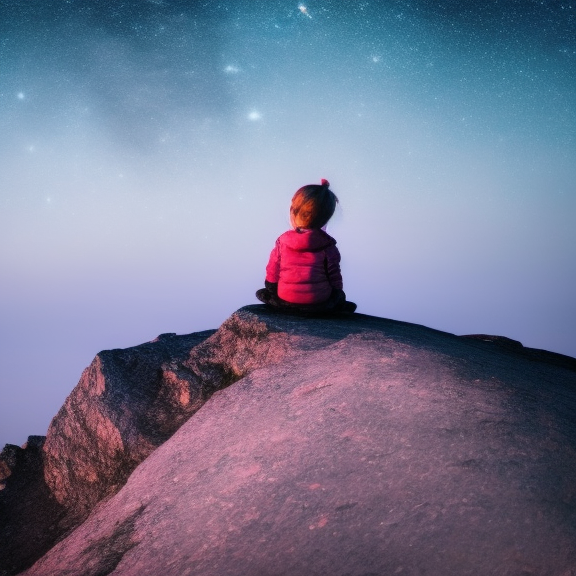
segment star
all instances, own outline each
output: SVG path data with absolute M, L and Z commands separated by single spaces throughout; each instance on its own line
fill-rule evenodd
M 252 110 L 248 115 L 248 119 L 252 121 L 257 121 L 262 119 L 262 117 L 261 113 L 255 110 Z

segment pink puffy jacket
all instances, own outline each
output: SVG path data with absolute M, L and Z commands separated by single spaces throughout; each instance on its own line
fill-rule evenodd
M 266 271 L 266 281 L 278 284 L 278 296 L 282 299 L 295 304 L 308 304 L 321 303 L 329 298 L 333 288 L 342 289 L 343 285 L 340 267 L 340 254 L 337 248 L 335 239 L 322 230 L 312 229 L 296 229 L 285 232 L 278 238 L 270 256 Z

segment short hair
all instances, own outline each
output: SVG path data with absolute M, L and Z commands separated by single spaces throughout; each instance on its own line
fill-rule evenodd
M 304 186 L 297 190 L 292 199 L 290 210 L 290 218 L 292 226 L 296 228 L 308 228 L 319 229 L 326 225 L 334 213 L 338 199 L 334 193 L 329 189 L 330 183 L 326 180 L 322 178 L 322 185 L 317 185 L 313 184 Z

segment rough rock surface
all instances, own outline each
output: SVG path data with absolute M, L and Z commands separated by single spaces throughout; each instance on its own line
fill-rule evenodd
M 200 407 L 213 392 L 241 378 L 259 365 L 268 364 L 284 356 L 288 346 L 270 333 L 264 323 L 244 325 L 241 316 L 234 315 L 218 329 L 181 337 L 171 334 L 160 336 L 156 341 L 124 350 L 105 351 L 98 354 L 49 426 L 44 449 L 44 473 L 47 484 L 58 501 L 79 516 L 85 516 L 99 500 L 118 490 L 136 466 L 165 441 Z
M 237 380 L 262 363 L 267 364 L 281 360 L 289 346 L 286 334 L 270 335 L 264 323 L 243 325 L 241 316 L 233 316 L 218 329 L 182 336 L 164 334 L 151 342 L 123 350 L 106 350 L 97 355 L 50 424 L 38 467 L 26 467 L 25 482 L 12 481 L 12 488 L 0 496 L 0 505 L 11 512 L 0 516 L 0 536 L 6 533 L 8 541 L 21 542 L 10 535 L 17 533 L 26 534 L 28 523 L 36 523 L 34 515 L 21 503 L 30 499 L 32 489 L 41 494 L 40 502 L 47 524 L 38 525 L 37 530 L 43 536 L 6 548 L 0 556 L 0 573 L 14 574 L 29 566 L 60 538 L 85 518 L 99 501 L 117 492 L 137 465 L 166 440 L 217 390 Z M 9 462 L 16 447 L 7 446 L 5 459 L 0 459 L 0 483 L 10 476 Z
M 177 432 L 138 466 L 120 492 L 97 505 L 86 521 L 24 573 L 29 576 L 183 575 L 302 576 L 327 575 L 538 576 L 575 576 L 576 563 L 576 360 L 481 336 L 462 338 L 419 326 L 356 314 L 346 318 L 306 319 L 276 315 L 259 306 L 249 306 L 234 314 L 221 329 L 181 360 L 170 363 L 176 382 L 203 383 L 209 391 L 238 379 L 235 384 L 213 394 Z
M 184 378 L 175 376 L 168 363 L 186 360 L 192 349 L 210 335 L 201 333 L 180 337 L 170 334 L 160 336 L 155 341 L 123 350 L 111 350 L 100 352 L 82 375 L 81 379 L 50 424 L 44 448 L 44 474 L 46 482 L 57 501 L 68 509 L 71 520 L 85 517 L 97 502 L 117 490 L 136 466 L 169 437 L 201 404 L 202 386 L 195 387 Z
M 31 437 L 23 448 L 7 445 L 0 455 L 0 490 L 0 538 L 3 544 L 0 559 L 0 574 L 14 574 L 31 565 L 64 534 L 84 519 L 98 501 L 118 490 L 138 463 L 169 437 L 200 404 L 193 394 L 202 394 L 204 390 L 196 389 L 187 396 L 184 383 L 174 377 L 167 363 L 187 360 L 192 348 L 200 344 L 215 331 L 209 331 L 183 336 L 168 334 L 159 336 L 155 341 L 123 350 L 108 350 L 98 354 L 51 423 L 46 437 Z

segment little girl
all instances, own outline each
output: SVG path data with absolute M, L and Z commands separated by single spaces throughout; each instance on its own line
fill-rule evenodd
M 293 196 L 290 211 L 290 219 L 293 229 L 286 232 L 278 238 L 270 256 L 266 271 L 265 288 L 256 292 L 257 298 L 264 303 L 272 306 L 299 311 L 314 312 L 353 312 L 356 308 L 356 304 L 346 301 L 340 268 L 340 254 L 336 246 L 336 241 L 323 230 L 334 212 L 338 199 L 329 188 L 329 182 L 323 178 L 320 185 L 309 185 L 301 187 Z

